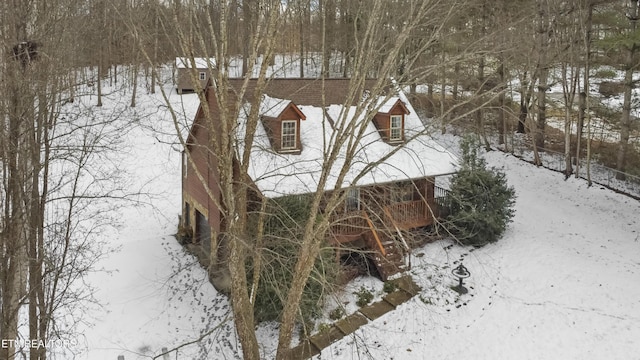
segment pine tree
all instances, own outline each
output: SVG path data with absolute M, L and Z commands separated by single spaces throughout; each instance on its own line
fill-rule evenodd
M 454 235 L 459 242 L 466 245 L 481 246 L 497 241 L 504 233 L 508 224 L 514 215 L 515 190 L 507 185 L 506 176 L 503 172 L 493 167 L 488 168 L 484 159 L 478 156 L 476 144 L 469 138 L 461 140 L 462 160 L 462 168 L 452 179 L 449 197 L 450 215 L 446 218 L 445 226 L 450 233 Z

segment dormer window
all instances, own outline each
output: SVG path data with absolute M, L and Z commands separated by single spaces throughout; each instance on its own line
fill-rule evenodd
M 300 154 L 302 151 L 301 132 L 301 121 L 306 120 L 306 116 L 302 112 L 293 102 L 271 98 L 265 96 L 261 105 L 262 112 L 260 117 L 273 150 L 280 153 L 293 154 Z
M 295 150 L 297 147 L 297 120 L 283 120 L 281 124 L 281 150 Z
M 377 129 L 382 140 L 391 145 L 397 145 L 404 141 L 405 118 L 410 112 L 400 98 L 395 100 L 390 100 L 381 107 L 379 112 L 373 117 L 373 122 Z
M 403 126 L 402 115 L 391 115 L 390 118 L 390 134 L 389 138 L 390 142 L 401 141 L 403 137 L 402 135 Z

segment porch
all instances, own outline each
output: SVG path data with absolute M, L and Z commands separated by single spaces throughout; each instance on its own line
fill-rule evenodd
M 366 209 L 361 209 L 333 214 L 331 218 L 331 233 L 337 242 L 346 243 L 357 240 L 364 234 L 372 230 L 381 231 L 387 229 L 396 231 L 409 230 L 434 224 L 437 219 L 445 215 L 444 206 L 448 191 L 439 187 L 434 187 L 433 198 L 398 202 L 381 206 L 371 206 Z

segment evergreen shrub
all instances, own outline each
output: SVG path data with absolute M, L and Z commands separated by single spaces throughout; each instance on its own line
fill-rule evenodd
M 310 200 L 295 196 L 289 196 L 271 200 L 268 206 L 264 227 L 263 247 L 261 254 L 260 280 L 258 286 L 254 306 L 254 317 L 257 322 L 279 320 L 294 275 L 293 271 L 298 258 L 298 254 L 305 223 L 309 215 Z M 314 268 L 304 290 L 300 305 L 301 323 L 307 325 L 321 314 L 325 296 L 330 293 L 328 287 L 335 282 L 339 266 L 335 258 L 335 254 L 330 248 L 322 250 L 314 264 Z M 252 285 L 254 264 L 253 258 L 249 257 L 247 264 L 248 285 Z
M 461 142 L 462 162 L 460 171 L 452 177 L 450 190 L 447 201 L 450 213 L 444 224 L 448 231 L 457 238 L 459 242 L 465 245 L 482 246 L 497 241 L 504 233 L 508 224 L 514 216 L 515 190 L 507 184 L 506 175 L 501 171 L 493 167 L 488 168 L 484 159 L 478 155 L 478 145 L 469 137 L 465 137 Z

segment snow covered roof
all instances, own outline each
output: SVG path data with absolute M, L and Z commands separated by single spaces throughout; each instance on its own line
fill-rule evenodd
M 325 107 L 310 105 L 301 105 L 294 102 L 306 117 L 306 121 L 300 123 L 300 132 L 302 151 L 298 154 L 279 153 L 273 150 L 266 130 L 261 121 L 257 126 L 249 167 L 249 174 L 262 194 L 269 197 L 308 193 L 316 191 L 321 172 L 324 165 L 324 155 L 331 146 L 335 120 L 342 119 L 349 121 L 366 121 L 366 132 L 357 146 L 348 174 L 341 185 L 342 187 L 378 184 L 452 173 L 456 171 L 458 162 L 457 158 L 425 133 L 425 127 L 403 93 L 399 92 L 382 103 L 378 102 L 379 112 L 389 111 L 401 100 L 409 112 L 405 117 L 405 138 L 412 139 L 400 147 L 384 142 L 371 119 L 355 116 L 356 107 L 332 104 Z M 276 117 L 293 101 L 288 99 L 280 99 L 265 95 L 260 104 L 262 115 Z M 336 186 L 337 176 L 346 159 L 345 149 L 343 148 L 330 174 L 325 190 L 331 190 Z M 244 139 L 245 117 L 239 119 L 238 139 Z M 370 163 L 381 162 L 359 179 L 355 179 Z M 248 115 L 250 107 L 246 104 L 244 113 Z
M 216 63 L 214 58 L 193 58 L 197 69 L 205 69 L 209 67 L 209 65 L 214 66 Z M 191 59 L 187 57 L 176 57 L 175 64 L 176 68 L 181 69 L 191 68 Z
M 279 116 L 292 102 L 287 100 L 282 99 L 278 99 L 265 96 L 262 100 L 260 107 L 260 113 L 261 115 L 274 118 Z

